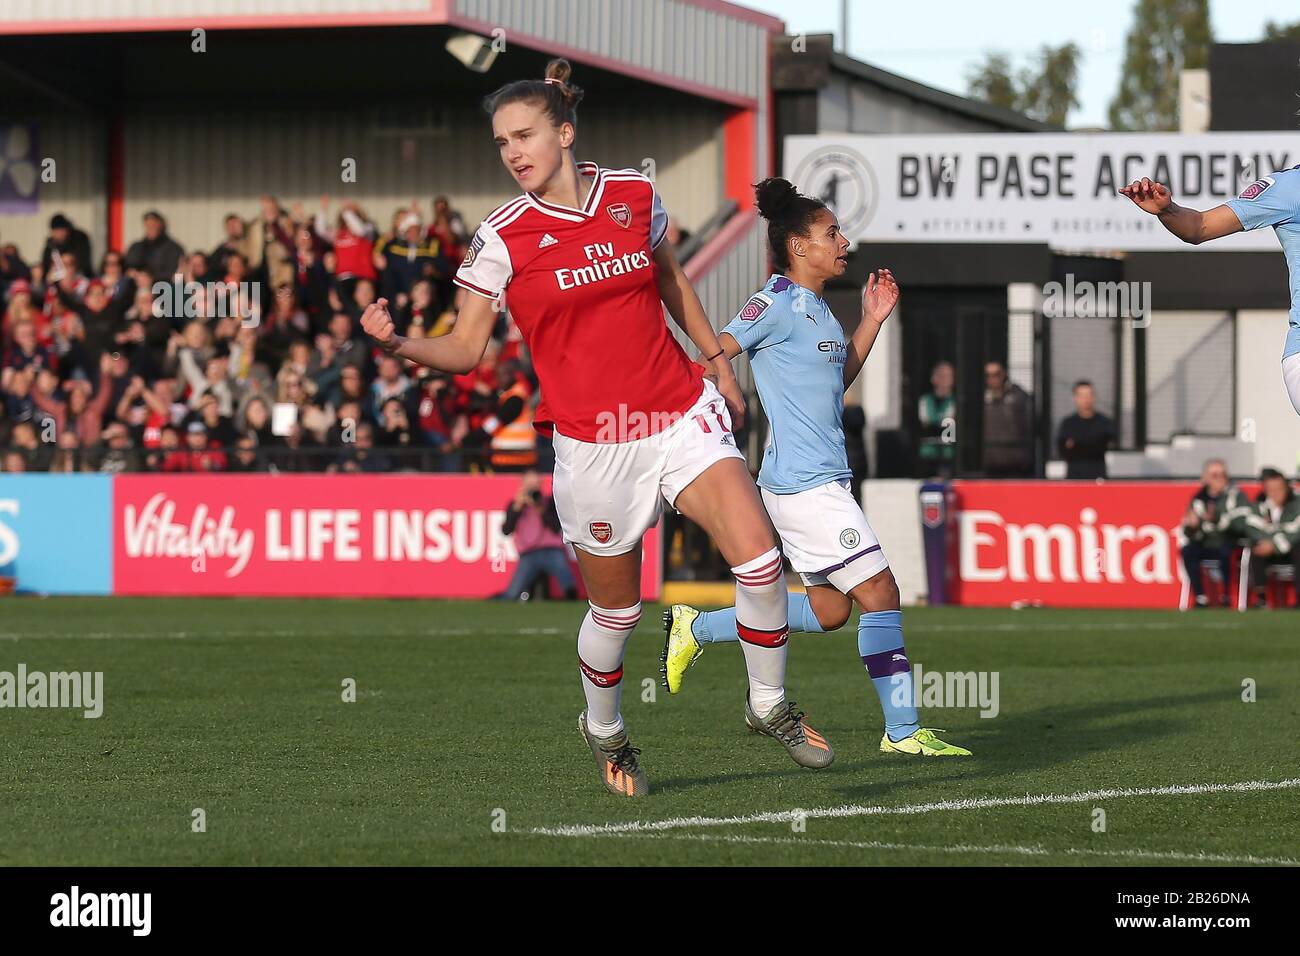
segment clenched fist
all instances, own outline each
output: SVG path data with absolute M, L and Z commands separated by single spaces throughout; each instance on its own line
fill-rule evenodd
M 369 335 L 374 338 L 383 350 L 391 354 L 397 350 L 401 343 L 402 338 L 396 334 L 393 321 L 388 311 L 388 301 L 384 298 L 379 298 L 365 309 L 361 319 L 362 328 Z

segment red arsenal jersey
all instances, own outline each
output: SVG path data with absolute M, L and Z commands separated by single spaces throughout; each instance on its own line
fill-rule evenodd
M 702 369 L 689 360 L 667 328 L 652 253 L 666 233 L 667 217 L 650 179 L 633 170 L 611 170 L 581 162 L 578 173 L 595 180 L 582 210 L 554 204 L 527 193 L 501 206 L 482 221 L 455 279 L 457 285 L 494 300 L 508 288 L 509 309 L 529 348 L 543 394 L 535 423 L 552 423 L 563 436 L 589 442 L 617 442 L 643 437 L 667 426 L 698 399 L 702 389 Z

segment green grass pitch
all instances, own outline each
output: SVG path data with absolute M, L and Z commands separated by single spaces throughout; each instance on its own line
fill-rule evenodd
M 975 709 L 923 710 L 923 722 L 976 751 L 973 760 L 925 760 L 881 755 L 879 706 L 856 652 L 856 632 L 792 636 L 788 688 L 838 753 L 835 765 L 820 774 L 796 768 L 774 741 L 745 733 L 743 664 L 737 645 L 713 646 L 689 673 L 682 695 L 644 700 L 643 679 L 658 677 L 659 607 L 648 606 L 628 650 L 623 710 L 654 792 L 635 804 L 605 794 L 574 724 L 582 705 L 573 634 L 586 605 L 392 601 L 0 598 L 0 671 L 103 671 L 105 706 L 98 720 L 67 710 L 0 709 L 0 865 L 467 864 L 1123 865 L 1284 862 L 1299 859 L 1300 613 L 906 609 L 908 656 L 927 671 L 998 671 L 1001 713 L 983 720 Z M 1290 781 L 1280 788 L 1149 793 L 1159 788 Z M 660 826 L 593 835 L 586 831 L 538 832 L 639 821 Z M 207 832 L 192 832 L 193 810 L 204 810 Z M 1242 701 L 1244 679 L 1256 681 L 1257 701 Z M 346 678 L 356 681 L 356 702 L 341 700 Z M 1094 830 L 1095 809 L 1105 810 L 1105 832 Z

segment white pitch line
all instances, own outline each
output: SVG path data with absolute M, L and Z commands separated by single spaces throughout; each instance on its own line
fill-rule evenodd
M 1057 631 L 1064 632 L 1145 631 L 1232 630 L 1244 628 L 1244 623 L 1205 621 L 1181 622 L 1105 623 L 1052 624 L 1044 623 L 1010 623 L 982 625 L 977 623 L 957 624 L 906 624 L 907 632 L 942 632 L 946 631 L 979 632 L 985 631 L 1006 632 L 1032 631 L 1037 632 Z
M 617 836 L 630 839 L 678 840 L 740 844 L 767 844 L 874 850 L 893 850 L 958 854 L 984 854 L 1046 857 L 1055 855 L 1234 864 L 1300 866 L 1300 861 L 1291 858 L 1259 857 L 1250 854 L 1234 855 L 1197 852 L 1136 850 L 1097 850 L 1078 848 L 1053 849 L 1040 846 L 1000 845 L 922 845 L 875 841 L 850 841 L 787 837 L 766 837 L 665 833 L 646 834 L 624 833 Z
M 1250 781 L 1226 784 L 1207 784 L 1145 788 L 1119 788 L 1083 791 L 1067 794 L 1044 794 L 1019 797 L 975 798 L 896 806 L 864 805 L 847 805 L 831 808 L 796 809 L 729 817 L 680 817 L 654 821 L 592 825 L 582 824 L 557 827 L 537 827 L 530 831 L 537 834 L 568 837 L 657 832 L 680 829 L 743 825 L 753 823 L 791 823 L 797 820 L 840 818 L 882 815 L 910 815 L 953 810 L 968 810 L 1012 806 L 1030 806 L 1083 803 L 1101 800 L 1138 797 L 1277 790 L 1300 787 L 1300 777 L 1280 781 Z
M 0 641 L 84 639 L 107 640 L 174 640 L 204 636 L 216 639 L 283 638 L 316 637 L 320 633 L 301 630 L 269 630 L 265 631 L 241 631 L 221 632 L 215 631 L 200 633 L 180 631 L 160 632 L 89 631 L 83 632 L 0 632 Z M 466 636 L 485 633 L 480 629 L 455 628 L 451 629 L 425 629 L 414 631 L 368 632 L 367 637 L 429 637 Z M 573 629 L 528 627 L 492 632 L 499 634 L 523 635 L 527 636 L 573 634 Z
M 23 640 L 52 640 L 75 639 L 112 640 L 133 639 L 186 639 L 194 635 L 187 632 L 141 632 L 137 633 L 121 632 L 102 632 L 88 631 L 86 632 L 60 632 L 0 633 L 0 640 L 18 641 Z

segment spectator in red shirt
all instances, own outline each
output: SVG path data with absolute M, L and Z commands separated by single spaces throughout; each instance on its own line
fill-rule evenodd
M 177 383 L 174 379 L 160 378 L 154 382 L 152 388 L 144 388 L 139 391 L 139 397 L 143 399 L 146 411 L 142 424 L 140 446 L 151 449 L 160 447 L 164 429 L 170 426 L 177 426 L 187 415 L 189 410 L 186 405 L 178 400 L 176 394 Z
M 450 442 L 451 424 L 454 419 L 454 413 L 448 400 L 451 387 L 450 381 L 445 375 L 435 374 L 428 378 L 422 388 L 422 394 L 418 409 L 420 430 L 423 434 L 425 442 L 436 449 L 441 449 Z
M 172 457 L 180 450 L 180 433 L 174 425 L 168 424 L 159 430 L 157 443 L 154 447 L 146 451 L 144 459 L 144 466 L 146 470 L 155 472 L 180 470 L 178 466 L 178 460 Z
M 460 213 L 452 209 L 446 196 L 440 195 L 434 198 L 433 220 L 428 229 L 429 237 L 437 240 L 448 265 L 446 273 L 437 280 L 439 301 L 445 309 L 453 300 L 455 289 L 451 280 L 463 260 L 469 241 L 468 232 Z
M 314 232 L 324 241 L 331 244 L 334 254 L 334 273 L 344 300 L 351 298 L 353 284 L 359 279 L 377 280 L 378 275 L 373 259 L 376 230 L 357 204 L 350 201 L 343 204 L 332 230 L 328 225 L 329 196 L 322 196 L 321 207 L 314 219 Z
M 202 420 L 193 420 L 186 426 L 184 447 L 168 457 L 164 462 L 164 470 L 192 472 L 214 472 L 226 470 L 226 456 L 219 446 L 210 440 L 207 427 Z
M 451 208 L 448 198 L 444 195 L 437 195 L 433 201 L 433 219 L 428 230 L 429 236 L 439 240 L 449 261 L 454 268 L 459 266 L 463 260 L 469 237 L 463 218 L 459 212 Z

